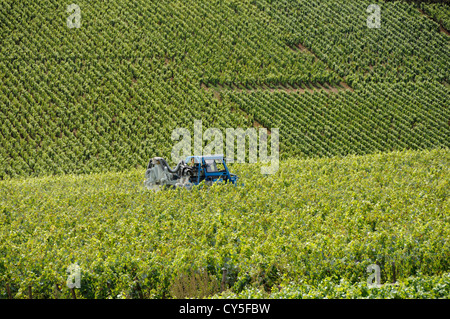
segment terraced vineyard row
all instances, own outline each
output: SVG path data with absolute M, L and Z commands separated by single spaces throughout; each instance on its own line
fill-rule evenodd
M 441 3 L 420 3 L 420 8 L 433 19 L 437 22 L 440 23 L 448 32 L 450 29 L 450 5 L 449 3 L 445 4 Z
M 192 128 L 194 119 L 203 120 L 204 128 L 251 127 L 256 121 L 269 129 L 280 127 L 282 156 L 325 156 L 409 148 L 448 147 L 448 89 L 437 82 L 448 79 L 449 70 L 448 55 L 449 42 L 434 29 L 435 25 L 410 5 L 399 3 L 383 3 L 383 29 L 366 29 L 366 2 L 346 2 L 337 9 L 337 1 L 232 1 L 193 1 L 130 2 L 79 1 L 83 24 L 78 30 L 66 27 L 67 3 L 43 0 L 17 2 L 7 1 L 1 13 L 0 84 L 0 157 L 5 164 L 0 167 L 0 179 L 19 176 L 93 172 L 124 169 L 143 165 L 155 154 L 169 158 L 172 146 L 171 133 L 177 127 Z M 218 102 L 212 91 L 201 90 L 202 85 L 234 84 L 243 87 L 290 85 L 305 87 L 314 83 L 337 83 L 343 80 L 353 84 L 354 92 L 290 96 L 279 94 L 230 92 L 230 97 Z M 372 86 L 373 82 L 393 83 L 399 80 L 421 82 L 415 86 L 399 84 Z M 289 47 L 301 42 L 319 57 Z M 414 27 L 406 32 L 401 23 L 411 23 Z M 413 97 L 416 87 L 421 93 Z
M 156 57 L 171 60 L 184 76 L 208 84 L 242 83 L 245 85 L 262 83 L 309 82 L 313 81 L 337 83 L 341 80 L 335 73 L 327 70 L 325 64 L 299 52 L 291 51 L 278 37 L 279 31 L 276 24 L 271 23 L 266 15 L 260 14 L 246 1 L 160 1 L 152 3 L 141 1 L 131 3 L 124 1 L 77 1 L 82 13 L 82 26 L 78 29 L 69 29 L 66 24 L 67 17 L 66 8 L 70 1 L 57 2 L 48 0 L 6 4 L 6 9 L 2 11 L 5 24 L 2 28 L 3 45 L 0 49 L 0 58 L 10 60 L 21 59 L 27 61 L 61 61 L 78 58 L 83 60 L 113 58 L 127 58 L 131 57 L 146 58 Z
M 450 93 L 449 88 L 437 83 L 406 84 L 377 84 L 356 92 L 344 91 L 337 93 L 317 92 L 313 93 L 291 94 L 280 92 L 256 91 L 249 93 L 227 91 L 223 93 L 222 101 L 228 102 L 235 108 L 240 108 L 244 110 L 265 127 L 280 127 L 282 150 L 286 153 L 298 156 L 327 156 L 369 153 L 402 149 L 418 149 L 436 147 L 450 147 L 450 111 L 448 104 Z
M 300 43 L 312 51 L 333 70 L 346 79 L 349 85 L 354 86 L 359 83 L 376 82 L 419 81 L 432 80 L 449 82 L 450 64 L 448 57 L 450 53 L 450 43 L 447 36 L 439 32 L 439 25 L 419 13 L 415 5 L 399 1 L 377 3 L 380 7 L 381 28 L 368 29 L 367 20 L 369 14 L 366 10 L 373 1 L 343 1 L 332 0 L 318 1 L 296 0 L 254 0 L 255 6 L 280 23 L 286 43 L 293 46 Z
M 231 112 L 228 106 L 217 107 L 218 102 L 209 94 L 187 82 L 176 79 L 172 82 L 162 60 L 139 59 L 117 63 L 106 60 L 92 61 L 88 63 L 81 61 L 30 65 L 23 62 L 0 62 L 0 72 L 5 75 L 0 97 L 2 108 L 0 115 L 0 155 L 2 159 L 0 170 L 0 179 L 13 176 L 42 175 L 68 173 L 82 173 L 114 170 L 145 165 L 153 154 L 163 154 L 169 158 L 174 142 L 171 138 L 172 131 L 178 127 L 185 127 L 192 130 L 194 119 L 203 120 L 205 127 L 228 127 L 247 126 L 249 122 L 241 114 Z M 188 95 L 183 95 L 184 90 L 190 91 Z

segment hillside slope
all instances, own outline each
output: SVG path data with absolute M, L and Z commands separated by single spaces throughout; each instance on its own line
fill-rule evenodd
M 81 11 L 81 27 L 71 29 L 67 27 L 67 7 L 72 1 L 9 1 L 4 1 L 0 16 L 0 159 L 0 180 L 21 176 L 40 176 L 58 174 L 118 171 L 145 166 L 151 156 L 163 156 L 169 159 L 174 142 L 170 137 L 174 129 L 182 127 L 193 131 L 194 120 L 203 120 L 203 129 L 262 126 L 280 129 L 281 152 L 282 158 L 358 154 L 405 149 L 426 149 L 450 146 L 449 101 L 449 40 L 434 21 L 420 14 L 415 6 L 401 2 L 380 2 L 383 21 L 381 29 L 367 29 L 367 1 L 284 1 L 247 0 L 201 1 L 77 1 Z M 305 95 L 290 91 L 291 86 L 305 88 L 325 85 L 330 91 Z M 351 85 L 351 92 L 341 90 L 341 83 Z M 271 93 L 273 88 L 290 94 Z M 241 88 L 265 92 L 253 94 Z
M 319 287 L 318 283 L 328 277 L 336 284 L 342 279 L 351 284 L 367 282 L 367 265 L 380 264 L 382 282 L 393 282 L 392 261 L 396 266 L 396 278 L 401 281 L 411 276 L 440 276 L 450 268 L 450 226 L 449 175 L 450 155 L 448 150 L 395 152 L 384 154 L 284 161 L 276 174 L 265 177 L 260 176 L 258 165 L 234 164 L 231 170 L 239 175 L 242 186 L 228 185 L 153 193 L 143 189 L 143 170 L 132 170 L 127 172 L 8 180 L 0 182 L 0 287 L 9 284 L 15 297 L 24 298 L 30 285 L 36 298 L 52 297 L 55 283 L 61 285 L 63 295 L 70 298 L 70 292 L 65 284 L 68 266 L 77 262 L 83 271 L 79 298 L 97 298 L 137 296 L 139 286 L 144 297 L 173 297 L 172 285 L 184 274 L 205 270 L 220 281 L 223 266 L 228 270 L 230 292 L 238 293 L 252 287 L 268 290 L 280 284 L 301 283 Z M 0 289 L 1 296 L 6 298 L 6 290 Z

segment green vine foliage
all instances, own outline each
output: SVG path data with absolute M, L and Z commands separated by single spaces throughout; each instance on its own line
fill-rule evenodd
M 226 290 L 216 296 L 329 297 L 448 297 L 449 243 L 449 117 L 449 40 L 438 24 L 419 12 L 417 5 L 399 1 L 377 1 L 381 8 L 381 29 L 367 28 L 368 0 L 246 0 L 76 1 L 81 11 L 81 28 L 67 28 L 67 6 L 74 1 L 27 0 L 1 2 L 0 21 L 0 298 L 37 298 L 110 298 L 166 298 L 185 293 L 182 276 L 206 275 L 199 282 L 208 296 L 217 290 L 215 283 L 222 283 L 222 268 L 227 269 Z M 260 176 L 260 164 L 231 166 L 245 186 L 196 187 L 192 192 L 178 190 L 155 194 L 142 189 L 143 168 L 151 156 L 171 157 L 173 129 L 184 127 L 193 132 L 194 120 L 202 120 L 204 130 L 262 126 L 280 129 L 280 168 L 275 175 Z M 378 290 L 366 290 L 367 265 L 379 264 L 384 285 L 398 279 L 398 286 L 386 286 Z M 66 285 L 69 265 L 81 266 L 81 287 L 71 291 Z M 439 6 L 422 6 L 422 10 L 445 26 L 449 16 Z
M 27 298 L 28 286 L 32 287 L 33 298 L 54 298 L 55 283 L 61 287 L 60 298 L 71 298 L 71 292 L 66 286 L 68 266 L 77 263 L 81 269 L 81 288 L 76 290 L 77 298 L 168 298 L 182 276 L 207 272 L 213 281 L 222 282 L 222 268 L 227 269 L 226 290 L 230 293 L 239 294 L 252 289 L 269 294 L 292 284 L 294 288 L 272 295 L 281 296 L 308 294 L 311 288 L 311 296 L 324 296 L 340 285 L 357 290 L 349 296 L 368 296 L 362 291 L 368 279 L 367 266 L 378 263 L 381 270 L 382 284 L 408 280 L 425 276 L 443 276 L 450 267 L 449 222 L 449 151 L 436 149 L 431 151 L 409 151 L 370 155 L 282 161 L 276 174 L 261 177 L 259 165 L 233 164 L 232 171 L 239 175 L 244 186 L 220 185 L 195 187 L 192 191 L 176 190 L 155 193 L 145 190 L 142 185 L 143 171 L 134 169 L 128 172 L 18 179 L 0 181 L 0 296 L 8 298 L 5 287 L 8 283 L 14 298 Z M 328 280 L 330 288 L 325 288 L 324 280 Z M 409 285 L 405 296 L 411 296 Z M 391 265 L 395 262 L 395 276 Z
M 0 83 L 0 155 L 2 159 L 0 179 L 23 176 L 37 176 L 117 171 L 144 166 L 150 156 L 169 156 L 174 143 L 170 137 L 175 127 L 193 129 L 193 119 L 202 120 L 204 128 L 252 127 L 257 122 L 268 128 L 280 127 L 282 157 L 314 157 L 389 151 L 400 149 L 424 149 L 449 146 L 448 106 L 449 43 L 433 21 L 422 15 L 412 4 L 397 2 L 381 3 L 382 29 L 368 29 L 366 23 L 368 1 L 263 1 L 185 1 L 129 2 L 77 1 L 81 11 L 81 28 L 69 29 L 66 24 L 68 2 L 41 1 L 6 2 L 1 12 Z M 321 92 L 299 97 L 295 92 L 269 94 L 276 88 L 327 86 L 338 90 L 343 81 L 354 89 L 350 92 Z M 238 89 L 246 87 L 265 92 L 250 94 Z M 229 96 L 217 88 L 231 91 Z M 305 49 L 297 49 L 300 43 Z

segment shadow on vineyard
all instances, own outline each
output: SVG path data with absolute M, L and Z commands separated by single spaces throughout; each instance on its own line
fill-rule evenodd
M 196 272 L 192 274 L 182 275 L 177 277 L 171 285 L 170 288 L 171 296 L 175 298 L 205 298 L 218 293 L 220 288 L 218 280 L 213 276 L 210 275 L 205 271 L 201 272 Z
M 220 91 L 227 90 L 229 91 L 234 90 L 240 92 L 244 91 L 248 93 L 255 91 L 268 91 L 272 92 L 277 91 L 277 92 L 296 93 L 301 94 L 307 91 L 313 93 L 317 91 L 321 91 L 337 93 L 342 90 L 346 90 L 353 91 L 348 85 L 342 82 L 335 86 L 331 86 L 326 83 L 322 84 L 318 83 L 306 83 L 287 85 L 288 86 L 280 85 L 271 87 L 266 85 L 256 86 L 243 87 L 242 85 L 234 85 L 236 84 L 228 85 L 211 87 L 207 87 L 205 84 L 201 87 L 207 91 L 211 90 L 215 93 L 215 97 L 221 102 Z

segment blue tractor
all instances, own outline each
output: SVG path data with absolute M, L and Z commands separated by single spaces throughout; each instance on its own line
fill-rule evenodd
M 191 189 L 193 185 L 197 185 L 204 181 L 206 185 L 211 185 L 216 182 L 223 183 L 231 182 L 235 185 L 238 178 L 235 174 L 230 173 L 226 164 L 226 158 L 222 155 L 206 155 L 204 156 L 188 156 L 184 161 L 180 161 L 175 168 L 171 169 L 164 158 L 158 157 L 152 158 L 149 162 L 145 175 L 144 185 L 149 189 L 158 190 L 163 187 L 175 188 L 180 187 Z

